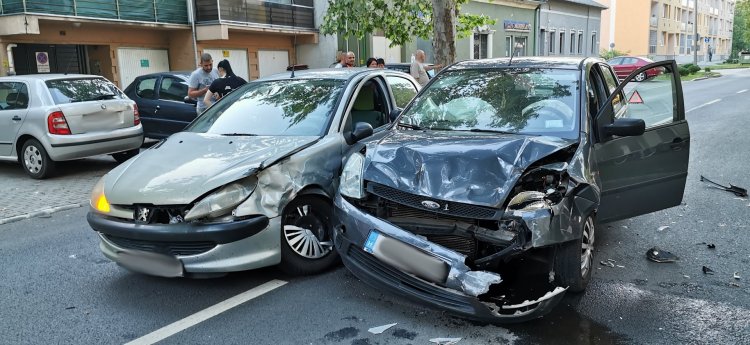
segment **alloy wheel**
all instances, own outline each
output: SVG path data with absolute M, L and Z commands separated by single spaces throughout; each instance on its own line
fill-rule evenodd
M 645 72 L 640 72 L 642 73 L 637 74 L 634 79 L 639 82 L 641 82 L 645 80 L 646 79 L 646 75 Z
M 42 154 L 38 148 L 34 145 L 30 145 L 26 147 L 23 155 L 24 157 L 24 165 L 28 171 L 34 174 L 38 174 L 43 167 L 43 159 Z
M 591 269 L 593 260 L 594 242 L 595 239 L 593 219 L 589 217 L 584 225 L 582 236 L 581 257 L 581 276 L 586 277 L 588 273 Z

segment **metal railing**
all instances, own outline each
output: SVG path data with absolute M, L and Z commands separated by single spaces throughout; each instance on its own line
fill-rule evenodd
M 94 19 L 132 21 L 158 23 L 185 24 L 189 23 L 187 4 L 185 0 L 0 0 L 0 15 L 6 15 L 23 13 L 48 15 L 71 16 Z
M 311 29 L 315 28 L 313 0 L 279 0 L 271 1 L 249 0 L 195 0 L 196 10 L 196 23 L 209 23 L 256 24 L 272 26 L 279 26 Z

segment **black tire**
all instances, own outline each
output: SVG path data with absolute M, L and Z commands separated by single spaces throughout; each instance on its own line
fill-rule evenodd
M 594 265 L 595 222 L 593 216 L 588 216 L 582 224 L 583 228 L 579 239 L 565 243 L 558 247 L 555 257 L 554 268 L 557 283 L 561 286 L 568 287 L 568 291 L 575 292 L 580 292 L 584 291 L 589 283 Z M 588 262 L 585 261 L 588 256 Z
M 139 154 L 141 148 L 137 148 L 132 150 L 120 152 L 112 154 L 111 155 L 118 163 L 122 163 L 133 157 L 134 157 Z
M 280 234 L 281 238 L 281 260 L 280 267 L 284 272 L 294 275 L 307 275 L 319 273 L 333 266 L 337 261 L 339 257 L 334 247 L 332 235 L 333 228 L 332 215 L 332 203 L 321 197 L 303 195 L 289 203 L 282 214 Z
M 647 74 L 644 72 L 640 72 L 642 73 L 637 74 L 634 78 L 635 81 L 640 82 L 645 81 L 647 78 Z
M 53 175 L 55 168 L 55 162 L 50 158 L 43 145 L 37 139 L 28 139 L 23 145 L 19 155 L 19 161 L 23 167 L 25 172 L 31 177 L 35 179 L 43 179 Z

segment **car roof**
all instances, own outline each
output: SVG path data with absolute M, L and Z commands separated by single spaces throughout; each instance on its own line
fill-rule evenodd
M 192 71 L 165 71 L 161 72 L 156 72 L 137 76 L 140 77 L 151 76 L 172 75 L 179 75 L 187 77 L 191 75 Z
M 10 79 L 10 78 L 19 80 L 32 81 L 40 80 L 41 81 L 53 80 L 62 79 L 68 79 L 91 78 L 102 78 L 107 79 L 102 76 L 98 75 L 82 74 L 56 74 L 53 73 L 49 74 L 38 74 L 18 75 L 12 76 L 0 77 L 0 79 Z
M 474 60 L 466 60 L 455 64 L 449 67 L 449 69 L 493 68 L 545 68 L 568 69 L 581 69 L 584 64 L 588 60 L 594 61 L 594 58 L 576 57 L 513 57 L 512 62 L 510 58 L 501 58 Z
M 326 68 L 318 69 L 298 70 L 294 71 L 294 79 L 330 79 L 347 80 L 357 75 L 364 74 L 370 74 L 384 71 L 384 69 L 360 67 L 356 67 L 352 68 Z M 290 79 L 292 73 L 290 70 L 285 72 L 279 73 L 259 79 L 256 81 L 279 80 Z M 392 70 L 388 70 L 388 72 L 395 72 Z

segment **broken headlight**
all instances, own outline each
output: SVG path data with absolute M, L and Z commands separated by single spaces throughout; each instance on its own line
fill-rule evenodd
M 206 217 L 213 218 L 221 216 L 227 213 L 241 203 L 251 195 L 257 183 L 257 179 L 253 176 L 251 176 L 226 185 L 215 192 L 206 196 L 193 206 L 185 216 L 185 220 L 189 221 Z
M 359 153 L 354 153 L 348 159 L 343 169 L 340 180 L 339 192 L 343 195 L 351 198 L 360 199 L 364 198 L 364 193 L 362 176 L 364 164 L 364 156 Z
M 556 163 L 539 167 L 531 170 L 523 175 L 513 190 L 514 195 L 508 203 L 507 209 L 512 210 L 532 211 L 549 207 L 558 203 L 563 199 L 567 189 L 567 175 L 565 172 L 566 164 L 562 163 Z

